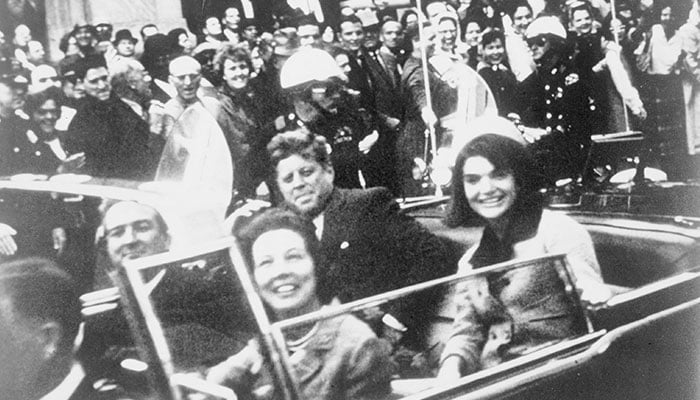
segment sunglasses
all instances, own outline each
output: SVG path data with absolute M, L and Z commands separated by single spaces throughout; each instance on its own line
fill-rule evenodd
M 536 46 L 539 47 L 543 47 L 547 43 L 547 39 L 544 35 L 543 37 L 542 35 L 531 38 L 529 38 L 526 40 L 528 47 Z

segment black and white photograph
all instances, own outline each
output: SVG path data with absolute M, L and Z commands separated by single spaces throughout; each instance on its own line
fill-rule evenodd
M 0 0 L 0 400 L 289 400 L 600 399 L 693 400 L 700 398 L 700 0 Z

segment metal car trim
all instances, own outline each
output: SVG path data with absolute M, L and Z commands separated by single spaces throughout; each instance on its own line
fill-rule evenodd
M 478 385 L 502 377 L 506 377 L 519 370 L 524 368 L 533 366 L 550 359 L 577 352 L 601 339 L 608 332 L 605 330 L 600 330 L 579 337 L 563 341 L 552 345 L 548 347 L 503 363 L 491 368 L 473 373 L 465 376 L 461 378 L 453 384 L 446 387 L 439 388 L 434 387 L 407 397 L 402 400 L 414 400 L 430 398 L 446 391 L 458 389 L 467 385 Z
M 614 329 L 602 336 L 587 349 L 580 353 L 569 357 L 554 360 L 543 365 L 497 382 L 496 384 L 483 387 L 457 396 L 461 400 L 491 398 L 516 389 L 548 376 L 560 374 L 578 367 L 604 354 L 611 344 L 625 335 L 629 334 L 657 320 L 685 310 L 700 305 L 700 298 L 698 298 L 650 315 L 646 317 Z M 457 389 L 465 385 L 450 386 L 450 389 Z M 417 398 L 428 398 L 427 396 Z M 441 393 L 437 392 L 436 397 Z
M 677 275 L 663 279 L 617 295 L 613 297 L 606 302 L 605 307 L 614 307 L 624 303 L 648 296 L 652 294 L 680 284 L 686 282 L 696 279 L 700 277 L 700 273 L 688 272 L 684 272 Z
M 401 288 L 365 298 L 310 313 L 297 317 L 288 319 L 274 323 L 273 325 L 282 330 L 301 325 L 335 317 L 344 314 L 354 312 L 367 307 L 377 306 L 410 294 L 444 284 L 455 283 L 476 276 L 516 268 L 525 267 L 534 263 L 546 261 L 558 261 L 563 262 L 566 266 L 565 258 L 565 254 L 560 253 L 525 259 L 519 259 L 500 263 L 463 273 L 459 273 Z

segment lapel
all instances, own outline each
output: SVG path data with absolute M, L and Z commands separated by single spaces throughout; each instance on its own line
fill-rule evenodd
M 364 48 L 362 50 L 364 57 L 366 68 L 371 79 L 378 79 L 383 81 L 382 86 L 394 88 L 391 78 L 382 63 L 379 59 L 381 57 L 378 53 L 378 51 L 371 51 Z M 375 87 L 377 84 L 375 82 Z
M 312 337 L 307 345 L 296 353 L 292 358 L 298 361 L 293 362 L 296 375 L 300 382 L 304 383 L 314 376 L 324 365 L 324 355 L 333 348 L 339 333 L 339 327 L 346 316 L 341 316 L 321 321 L 317 333 Z M 330 304 L 338 304 L 336 299 Z
M 342 217 L 347 195 L 342 191 L 337 188 L 334 188 L 329 201 L 328 205 L 324 211 L 323 231 L 321 241 L 321 247 L 324 253 L 328 255 L 335 254 L 339 248 L 341 239 L 343 238 L 346 228 L 342 222 Z

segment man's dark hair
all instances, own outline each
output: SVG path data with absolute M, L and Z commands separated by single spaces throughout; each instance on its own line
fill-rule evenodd
M 72 351 L 73 345 L 81 320 L 81 308 L 76 287 L 70 275 L 61 269 L 52 261 L 41 258 L 24 258 L 0 264 L 0 292 L 4 298 L 10 301 L 12 311 L 27 321 L 42 323 L 52 321 L 56 322 L 61 326 L 62 334 L 57 350 L 67 355 Z
M 65 54 L 67 52 L 69 44 L 70 39 L 74 36 L 74 31 L 73 33 L 72 31 L 67 33 L 62 36 L 59 42 L 59 50 Z
M 481 37 L 481 45 L 484 47 L 498 39 L 500 39 L 503 46 L 505 46 L 505 37 L 503 32 L 499 29 L 487 28 L 483 33 Z
M 569 22 L 573 21 L 573 16 L 576 11 L 586 11 L 591 19 L 595 20 L 596 16 L 590 3 L 582 1 L 574 2 L 572 6 L 569 10 L 567 15 Z
M 337 31 L 338 33 L 343 32 L 341 28 L 343 24 L 349 22 L 353 24 L 360 24 L 362 27 L 362 22 L 359 17 L 358 18 L 355 14 L 351 15 L 343 16 L 338 24 Z
M 506 11 L 508 15 L 511 19 L 512 20 L 514 19 L 514 15 L 517 10 L 522 7 L 526 8 L 531 12 L 529 13 L 533 14 L 533 12 L 532 8 L 529 3 L 525 0 L 517 0 L 517 1 L 508 6 Z M 534 18 L 534 15 L 531 16 Z
M 348 56 L 348 58 L 352 57 L 350 52 L 343 47 L 336 43 L 332 43 L 334 44 L 328 44 L 324 45 L 323 50 L 330 54 L 333 58 L 337 57 L 339 55 L 344 55 Z
M 64 97 L 63 93 L 60 88 L 52 86 L 42 91 L 30 94 L 26 96 L 25 110 L 29 116 L 30 116 L 42 106 L 46 101 L 50 100 L 54 100 L 56 106 L 60 109 L 64 102 Z
M 90 69 L 94 69 L 102 67 L 107 68 L 106 60 L 103 55 L 94 54 L 93 55 L 89 55 L 76 61 L 73 69 L 77 78 L 83 80 Z
M 76 24 L 73 29 L 72 34 L 74 35 L 79 31 L 84 29 L 88 31 L 94 38 L 97 38 L 97 31 L 94 25 L 88 24 L 78 25 Z
M 329 146 L 326 140 L 323 136 L 313 134 L 304 129 L 299 129 L 280 133 L 273 137 L 267 147 L 268 152 L 270 156 L 272 171 L 274 176 L 277 165 L 280 161 L 293 155 L 297 155 L 307 160 L 313 160 L 324 166 L 331 166 L 330 156 L 328 150 Z
M 145 30 L 152 27 L 158 29 L 156 24 L 150 23 L 142 26 L 139 32 L 140 32 L 141 37 L 145 40 L 146 38 L 145 33 L 144 35 Z
M 306 15 L 303 15 L 299 17 L 295 20 L 295 24 L 297 28 L 301 26 L 308 25 L 312 25 L 319 26 L 320 25 L 314 14 L 310 14 Z
M 202 21 L 200 30 L 202 33 L 203 35 L 205 29 L 207 29 L 206 25 L 208 20 L 213 19 L 217 20 L 220 24 L 221 23 L 220 18 L 217 16 L 213 14 L 209 14 L 205 16 Z

